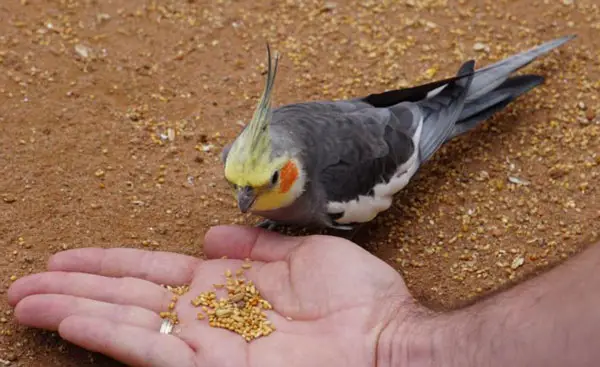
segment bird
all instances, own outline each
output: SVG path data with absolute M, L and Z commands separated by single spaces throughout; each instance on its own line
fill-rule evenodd
M 233 140 L 223 148 L 221 155 L 225 179 L 231 187 L 240 212 L 259 216 L 262 220 L 256 226 L 271 230 L 283 225 L 300 227 L 351 231 L 369 222 L 391 207 L 394 195 L 403 190 L 419 170 L 443 144 L 472 130 L 524 94 L 544 83 L 544 77 L 536 74 L 511 75 L 535 60 L 576 37 L 568 35 L 544 43 L 476 70 L 474 59 L 463 62 L 455 76 L 416 86 L 338 100 L 317 100 L 292 103 L 272 108 L 272 98 L 280 57 L 278 51 L 272 57 L 270 46 L 266 44 L 268 62 L 264 88 L 250 120 Z

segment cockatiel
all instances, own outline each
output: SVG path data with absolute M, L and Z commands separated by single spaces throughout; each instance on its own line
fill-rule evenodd
M 268 67 L 264 90 L 251 120 L 235 140 L 223 150 L 224 176 L 236 192 L 239 209 L 244 213 L 250 212 L 265 218 L 258 226 L 272 229 L 279 224 L 349 230 L 370 221 L 391 206 L 393 196 L 405 187 L 418 170 L 446 142 L 474 128 L 521 95 L 543 83 L 544 78 L 537 75 L 510 76 L 516 71 L 575 37 L 574 35 L 557 39 L 475 71 L 473 60 L 465 62 L 460 68 L 456 77 L 405 89 L 394 90 L 346 100 L 305 102 L 286 105 L 271 109 L 271 101 L 279 59 L 277 52 L 273 61 L 267 44 Z

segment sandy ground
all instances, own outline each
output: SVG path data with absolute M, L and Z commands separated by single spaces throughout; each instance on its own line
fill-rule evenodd
M 203 233 L 213 224 L 250 223 L 256 219 L 240 215 L 223 177 L 218 153 L 251 115 L 263 83 L 266 39 L 283 54 L 274 103 L 279 104 L 310 99 L 356 96 L 454 75 L 461 62 L 474 57 L 480 66 L 548 40 L 572 33 L 580 37 L 527 68 L 548 77 L 545 85 L 515 102 L 476 131 L 444 147 L 396 201 L 394 207 L 363 231 L 355 240 L 402 272 L 413 294 L 428 306 L 440 310 L 461 306 L 530 276 L 571 256 L 596 240 L 600 226 L 600 192 L 597 184 L 600 171 L 600 5 L 594 0 L 521 0 L 481 1 L 469 0 L 343 1 L 119 0 L 7 0 L 0 2 L 0 232 L 2 295 L 15 278 L 43 270 L 48 256 L 63 249 L 90 246 L 126 246 L 173 251 L 202 256 Z M 1 300 L 0 358 L 14 366 L 115 366 L 115 362 L 64 343 L 56 334 L 29 330 L 14 324 L 11 308 Z

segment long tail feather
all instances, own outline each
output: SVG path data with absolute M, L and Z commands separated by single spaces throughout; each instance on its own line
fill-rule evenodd
M 471 87 L 467 96 L 467 103 L 477 99 L 495 89 L 507 80 L 510 75 L 533 62 L 534 60 L 560 46 L 576 37 L 575 35 L 569 35 L 542 44 L 529 50 L 512 56 L 480 69 L 476 71 Z
M 503 109 L 509 104 L 520 96 L 540 85 L 544 82 L 544 77 L 536 75 L 523 75 L 512 77 L 507 80 L 496 89 L 474 101 L 467 102 L 452 133 L 447 140 L 449 140 L 474 128 L 482 122 L 489 118 L 495 113 Z

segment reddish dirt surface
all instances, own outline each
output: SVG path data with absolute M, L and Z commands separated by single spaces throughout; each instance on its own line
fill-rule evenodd
M 240 123 L 250 117 L 263 84 L 266 39 L 284 55 L 274 99 L 276 104 L 312 99 L 356 96 L 452 75 L 466 58 L 476 58 L 479 66 L 559 36 L 576 33 L 579 37 L 526 69 L 548 77 L 545 85 L 519 100 L 476 131 L 446 146 L 397 199 L 394 207 L 358 235 L 355 240 L 402 272 L 413 294 L 432 309 L 450 309 L 475 300 L 558 263 L 596 240 L 600 225 L 600 194 L 597 184 L 600 173 L 600 6 L 593 0 L 556 1 L 538 0 L 470 1 L 433 0 L 330 2 L 309 1 L 89 0 L 5 0 L 0 5 L 0 229 L 2 294 L 16 277 L 43 270 L 48 256 L 63 249 L 90 246 L 126 246 L 173 251 L 202 256 L 203 235 L 211 225 L 255 221 L 239 214 L 223 177 L 219 151 L 240 129 Z M 115 366 L 115 362 L 64 343 L 56 334 L 23 328 L 14 323 L 10 306 L 1 301 L 0 358 L 16 366 Z M 527 180 L 527 185 L 511 183 L 509 177 Z

